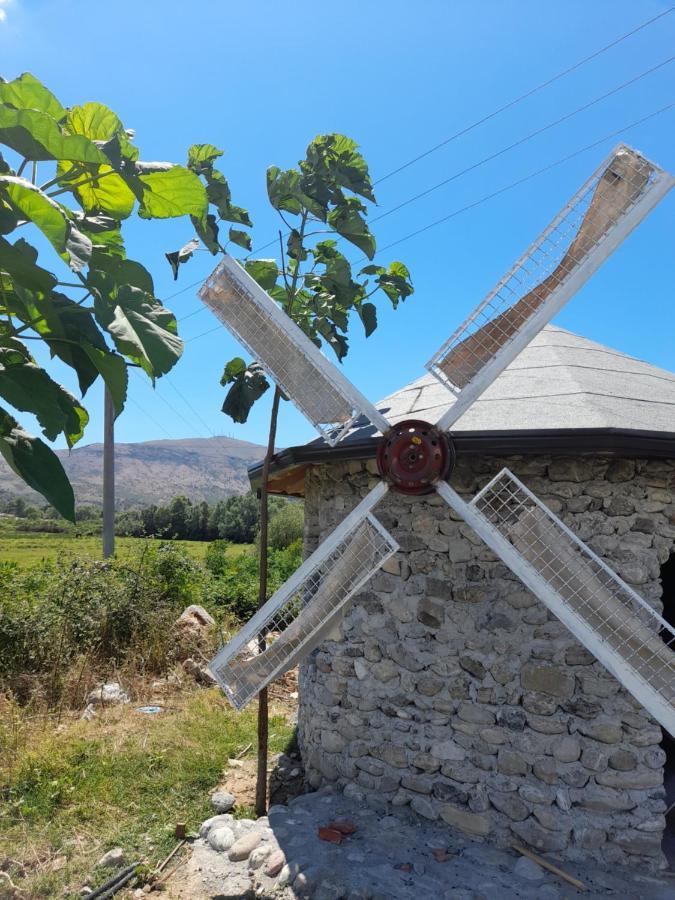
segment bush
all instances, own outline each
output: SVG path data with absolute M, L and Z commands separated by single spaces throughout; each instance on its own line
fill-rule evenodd
M 219 539 L 211 542 L 208 546 L 205 555 L 205 565 L 212 574 L 218 576 L 222 575 L 226 571 L 228 564 L 227 552 L 230 545 L 228 541 L 224 539 Z
M 44 563 L 27 570 L 9 566 L 0 567 L 0 689 L 8 690 L 24 701 L 36 691 L 42 693 L 51 706 L 61 698 L 67 673 L 74 665 L 103 666 L 107 670 L 133 662 L 134 669 L 146 672 L 160 672 L 174 660 L 175 639 L 172 624 L 185 605 L 201 598 L 205 572 L 178 547 L 147 542 L 132 565 L 115 560 L 105 562 L 63 557 L 56 565 Z
M 269 547 L 276 550 L 284 549 L 293 543 L 302 539 L 304 523 L 304 509 L 301 503 L 287 502 L 272 514 L 269 524 L 268 535 Z

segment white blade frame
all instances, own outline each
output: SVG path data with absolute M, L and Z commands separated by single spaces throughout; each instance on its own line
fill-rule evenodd
M 322 640 L 334 625 L 337 614 L 345 604 L 392 555 L 398 551 L 399 545 L 374 516 L 371 511 L 387 493 L 388 485 L 384 482 L 379 482 L 356 507 L 267 602 L 217 654 L 209 664 L 210 670 L 234 707 L 240 710 L 264 687 L 289 668 L 314 647 L 307 647 L 319 635 Z M 231 675 L 230 662 L 249 646 L 259 640 L 274 617 L 312 578 L 322 565 L 365 521 L 372 527 L 382 540 L 382 554 L 377 566 L 351 585 L 347 593 L 334 604 L 323 621 L 300 642 L 294 645 L 291 654 L 280 660 L 253 689 L 241 691 L 234 690 L 226 676 Z M 303 614 L 302 610 L 295 619 L 298 623 Z M 261 657 L 271 648 L 267 648 L 257 658 Z
M 642 155 L 638 154 L 654 171 L 654 177 L 645 187 L 637 202 L 609 228 L 601 239 L 569 276 L 562 280 L 537 310 L 531 315 L 518 332 L 508 339 L 475 376 L 461 389 L 452 384 L 439 366 L 439 362 L 453 347 L 475 332 L 471 328 L 477 323 L 488 324 L 483 312 L 495 308 L 495 298 L 500 299 L 500 292 L 514 294 L 508 283 L 513 280 L 520 283 L 541 265 L 540 260 L 551 255 L 545 248 L 546 243 L 570 214 L 589 188 L 608 167 L 620 151 L 638 152 L 619 144 L 540 236 L 520 258 L 498 284 L 449 338 L 424 367 L 457 396 L 457 400 L 439 420 L 436 427 L 447 431 L 484 392 L 501 373 L 573 296 L 663 198 L 675 184 L 675 178 Z M 518 279 L 518 273 L 525 273 L 524 278 Z M 537 280 L 532 283 L 532 288 L 536 288 Z M 546 273 L 542 266 L 542 279 Z
M 237 339 L 262 366 L 271 378 L 315 427 L 330 446 L 335 446 L 362 414 L 383 434 L 389 429 L 389 422 L 376 408 L 320 351 L 291 319 L 234 258 L 226 254 L 199 291 L 199 296 Z M 322 387 L 326 395 L 330 394 L 333 403 L 338 396 L 342 402 L 339 421 L 328 422 L 318 421 L 311 411 L 312 396 L 308 396 L 305 403 L 299 398 L 304 391 L 319 397 Z M 260 341 L 264 346 L 256 346 L 251 333 L 255 331 L 255 317 L 276 332 L 277 340 L 286 344 L 280 347 L 275 359 L 270 363 L 271 348 L 267 342 Z M 302 385 L 295 384 L 289 361 L 298 360 L 297 367 L 305 372 Z M 244 304 L 250 304 L 248 312 Z
M 635 609 L 658 629 L 653 632 L 653 637 L 658 639 L 659 629 L 665 629 L 672 637 L 664 648 L 672 647 L 675 640 L 675 629 L 593 552 L 518 479 L 506 467 L 482 489 L 468 504 L 444 481 L 437 486 L 437 490 L 446 501 L 476 532 L 491 549 L 617 679 L 671 735 L 675 736 L 675 707 L 664 699 L 657 689 L 631 665 L 577 613 L 537 570 L 489 520 L 478 507 L 482 498 L 504 477 L 510 479 L 520 492 L 578 547 L 582 554 L 586 556 L 616 584 L 617 590 L 629 597 Z M 675 698 L 675 683 L 671 694 Z

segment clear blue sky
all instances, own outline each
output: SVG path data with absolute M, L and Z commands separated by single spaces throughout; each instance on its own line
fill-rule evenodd
M 191 142 L 211 142 L 226 149 L 223 165 L 236 202 L 251 210 L 256 244 L 273 238 L 279 225 L 266 201 L 265 170 L 269 164 L 293 165 L 316 133 L 340 130 L 359 141 L 375 179 L 670 6 L 653 0 L 561 0 L 551 3 L 517 0 L 426 0 L 412 5 L 408 0 L 346 0 L 329 4 L 313 0 L 188 3 L 171 0 L 116 0 L 111 5 L 82 0 L 0 0 L 0 58 L 5 79 L 29 70 L 43 80 L 67 106 L 93 99 L 109 104 L 136 133 L 143 158 L 182 161 Z M 382 254 L 382 262 L 399 257 L 410 267 L 416 293 L 396 314 L 381 305 L 380 327 L 367 342 L 355 326 L 345 373 L 374 401 L 422 374 L 424 362 L 484 295 L 618 141 L 617 136 L 546 174 Z M 675 190 L 557 318 L 559 325 L 671 370 L 675 369 Z M 382 212 L 662 61 L 675 52 L 675 12 L 555 84 L 387 181 L 376 190 Z M 675 100 L 675 64 L 671 64 L 616 95 L 372 226 L 382 246 Z M 227 434 L 263 443 L 269 406 L 260 403 L 246 426 L 236 426 L 219 412 L 224 392 L 218 383 L 224 362 L 240 350 L 224 329 L 199 338 L 217 324 L 208 311 L 201 311 L 179 326 L 187 348 L 175 371 L 154 390 L 137 376 L 131 377 L 131 402 L 117 424 L 118 441 Z M 162 300 L 209 273 L 214 261 L 204 252 L 191 261 L 175 286 L 162 254 L 193 236 L 188 220 L 131 224 L 128 228 L 129 253 L 150 268 Z M 675 172 L 675 109 L 621 135 L 663 166 Z M 310 425 L 286 403 L 279 432 L 279 445 L 301 444 L 315 435 Z M 93 387 L 85 401 L 92 417 L 84 443 L 101 440 L 101 392 Z M 201 308 L 194 287 L 167 301 L 179 318 Z M 74 388 L 69 370 L 55 367 L 56 376 Z

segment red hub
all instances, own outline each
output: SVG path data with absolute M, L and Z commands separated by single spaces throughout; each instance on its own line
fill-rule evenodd
M 380 474 L 402 493 L 416 495 L 428 493 L 434 489 L 434 484 L 448 476 L 454 456 L 448 436 L 431 425 L 421 420 L 406 420 L 393 426 L 383 438 L 377 452 L 377 463 Z

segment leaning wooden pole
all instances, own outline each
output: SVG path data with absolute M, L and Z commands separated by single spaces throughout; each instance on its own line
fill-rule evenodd
M 104 393 L 104 437 L 103 460 L 103 557 L 107 558 L 113 556 L 115 549 L 115 484 L 114 461 L 114 427 L 115 411 L 112 396 L 106 386 Z
M 259 568 L 259 583 L 258 608 L 262 607 L 267 599 L 268 549 L 268 482 L 271 460 L 274 453 L 279 405 L 281 394 L 278 386 L 275 390 L 271 415 L 267 449 L 263 464 L 260 498 Z M 257 751 L 256 812 L 257 816 L 264 816 L 267 811 L 267 775 L 268 753 L 268 697 L 267 688 L 263 688 L 258 695 Z

